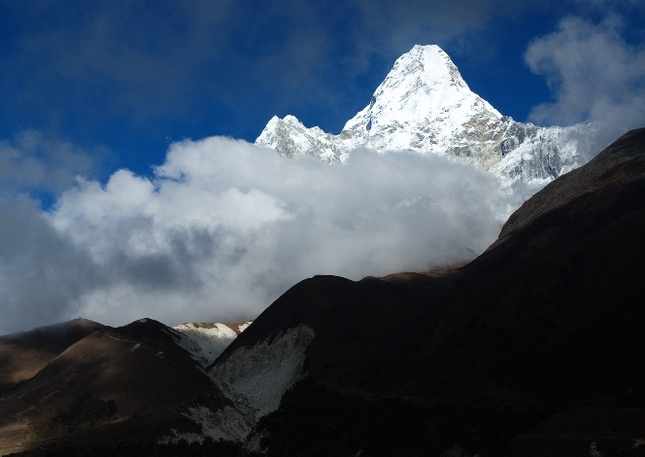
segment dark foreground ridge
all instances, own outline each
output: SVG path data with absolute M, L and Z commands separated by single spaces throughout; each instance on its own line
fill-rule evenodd
M 589 163 L 551 183 L 512 215 L 494 244 L 471 264 L 427 273 L 404 273 L 358 281 L 322 275 L 300 282 L 270 306 L 227 349 L 208 370 L 200 370 L 184 350 L 175 344 L 178 335 L 163 325 L 146 319 L 119 329 L 100 328 L 65 348 L 37 372 L 0 392 L 0 455 L 18 451 L 25 455 L 249 455 L 257 451 L 269 456 L 538 456 L 645 456 L 645 276 L 645 128 L 627 133 Z M 248 386 L 273 387 L 285 365 L 303 368 L 274 410 L 260 414 L 246 400 L 264 404 Z M 266 365 L 274 357 L 279 363 Z

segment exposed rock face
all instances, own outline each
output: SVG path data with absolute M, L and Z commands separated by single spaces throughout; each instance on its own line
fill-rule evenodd
M 280 333 L 250 347 L 239 347 L 222 362 L 214 366 L 210 371 L 212 377 L 224 384 L 226 390 L 254 424 L 265 415 L 277 409 L 284 393 L 294 385 L 302 376 L 306 349 L 315 335 L 312 329 L 304 324 L 300 324 L 284 333 Z
M 283 119 L 273 117 L 257 139 L 256 144 L 273 148 L 284 156 L 313 155 L 327 161 L 344 160 L 354 148 L 365 147 L 379 151 L 396 150 L 411 150 L 424 154 L 428 153 L 443 154 L 455 159 L 471 163 L 498 176 L 506 187 L 517 181 L 543 184 L 587 162 L 586 152 L 594 147 L 598 126 L 590 123 L 566 127 L 542 127 L 518 122 L 501 114 L 480 96 L 472 92 L 447 54 L 437 46 L 416 46 L 397 60 L 389 74 L 376 90 L 369 104 L 348 121 L 339 135 L 328 134 L 317 127 L 307 128 L 294 116 L 287 116 Z

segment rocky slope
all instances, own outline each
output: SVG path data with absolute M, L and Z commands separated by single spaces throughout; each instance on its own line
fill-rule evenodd
M 395 150 L 410 150 L 422 153 L 435 153 L 471 163 L 498 176 L 507 189 L 519 181 L 529 186 L 540 187 L 555 178 L 585 163 L 590 152 L 596 153 L 598 124 L 581 124 L 568 127 L 540 127 L 526 123 L 521 123 L 501 114 L 486 101 L 471 91 L 449 56 L 436 45 L 415 47 L 398 59 L 385 79 L 377 88 L 369 104 L 348 121 L 338 135 L 328 134 L 317 127 L 307 128 L 291 114 L 283 119 L 273 117 L 257 139 L 256 144 L 273 148 L 285 156 L 312 155 L 328 161 L 343 160 L 357 147 L 367 147 L 378 151 Z
M 237 455 L 240 445 L 228 444 L 245 438 L 249 434 L 251 425 L 244 415 L 201 368 L 203 353 L 186 351 L 188 336 L 151 319 L 143 319 L 119 328 L 104 327 L 99 324 L 75 321 L 57 326 L 59 336 L 74 330 L 75 341 L 67 340 L 68 344 L 47 344 L 50 358 L 0 395 L 0 455 L 21 452 L 30 455 L 156 455 L 160 452 L 183 456 L 196 448 L 221 455 Z M 18 335 L 3 336 L 2 341 L 40 342 L 43 334 L 52 334 L 50 327 Z M 210 345 L 204 343 L 205 331 L 190 345 L 212 348 L 222 342 L 217 331 Z M 4 376 L 24 373 L 20 364 L 2 365 Z M 217 329 L 224 324 L 183 324 L 179 329 L 195 328 Z M 4 345 L 0 347 L 0 359 L 4 360 L 16 350 Z M 240 325 L 229 324 L 224 326 L 235 335 Z

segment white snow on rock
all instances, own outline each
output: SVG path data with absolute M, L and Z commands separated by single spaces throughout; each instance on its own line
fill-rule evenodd
M 502 133 L 502 115 L 478 95 L 471 91 L 448 55 L 439 46 L 416 46 L 398 59 L 384 81 L 377 88 L 369 104 L 346 123 L 340 136 L 347 138 L 347 145 L 351 147 L 366 146 L 380 151 L 389 150 L 411 150 L 419 152 L 445 153 L 451 150 L 454 155 L 463 156 L 486 168 L 482 151 L 493 144 Z
M 238 324 L 237 325 L 237 332 L 238 334 L 242 332 L 248 328 L 251 325 L 252 321 L 249 321 Z
M 176 343 L 190 353 L 193 358 L 200 363 L 201 366 L 205 368 L 214 362 L 214 361 L 239 334 L 250 325 L 251 322 L 245 322 L 240 324 L 225 324 L 219 323 L 205 324 L 187 323 L 176 326 L 174 330 L 178 332 L 180 338 Z
M 418 46 L 398 58 L 386 78 L 377 88 L 369 104 L 346 123 L 340 134 L 334 135 L 322 131 L 319 127 L 307 128 L 291 114 L 283 119 L 273 117 L 256 140 L 255 144 L 272 148 L 285 156 L 314 155 L 326 161 L 345 160 L 355 148 L 365 147 L 382 152 L 390 150 L 411 150 L 422 154 L 431 153 L 445 155 L 453 159 L 470 163 L 492 173 L 500 179 L 503 188 L 510 192 L 519 184 L 526 189 L 538 189 L 555 178 L 585 163 L 588 159 L 590 150 L 598 149 L 597 140 L 599 129 L 597 124 L 587 123 L 566 127 L 539 127 L 529 123 L 521 123 L 501 114 L 485 100 L 470 90 L 456 66 L 445 52 L 436 45 Z
M 284 393 L 301 378 L 306 348 L 315 336 L 312 328 L 303 323 L 282 333 L 272 336 L 250 347 L 238 347 L 230 356 L 210 370 L 210 375 L 221 384 L 240 410 L 255 422 L 265 415 L 277 409 Z

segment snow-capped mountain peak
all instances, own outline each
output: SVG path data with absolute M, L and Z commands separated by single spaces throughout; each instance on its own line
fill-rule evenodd
M 341 135 L 352 138 L 352 146 L 367 146 L 380 150 L 393 149 L 397 150 L 408 149 L 420 152 L 443 152 L 452 148 L 457 136 L 472 138 L 477 143 L 487 142 L 488 138 L 478 126 L 496 127 L 503 116 L 487 102 L 471 91 L 451 59 L 442 49 L 435 45 L 417 46 L 399 58 L 383 82 L 376 90 L 368 106 L 347 122 Z M 473 150 L 472 155 L 477 156 L 479 151 Z
M 445 52 L 437 46 L 415 46 L 410 52 L 405 54 L 398 59 L 385 79 L 376 90 L 370 103 L 366 108 L 373 122 L 392 120 L 395 116 L 397 121 L 414 120 L 430 115 L 437 116 L 445 108 L 458 103 L 472 94 L 456 67 Z
M 398 58 L 392 69 L 376 90 L 369 105 L 360 112 L 345 125 L 344 131 L 352 129 L 359 125 L 369 131 L 395 122 L 399 124 L 439 119 L 461 121 L 459 114 L 467 116 L 473 111 L 483 108 L 496 119 L 503 117 L 494 108 L 470 90 L 455 65 L 447 54 L 436 45 L 422 46 L 417 45 L 409 52 Z
M 409 150 L 424 154 L 431 153 L 445 155 L 453 159 L 471 163 L 498 176 L 505 187 L 509 188 L 517 181 L 536 184 L 536 190 L 561 174 L 586 162 L 586 158 L 581 146 L 588 150 L 598 130 L 594 124 L 582 124 L 570 127 L 540 127 L 527 123 L 521 123 L 503 115 L 480 96 L 471 91 L 447 53 L 436 45 L 416 46 L 399 57 L 384 80 L 376 89 L 368 105 L 348 121 L 339 135 L 331 135 L 318 127 L 306 128 L 295 116 L 287 116 L 283 119 L 273 117 L 257 139 L 256 144 L 273 148 L 284 156 L 313 155 L 327 161 L 343 160 L 357 147 L 366 147 L 382 152 L 389 150 Z

